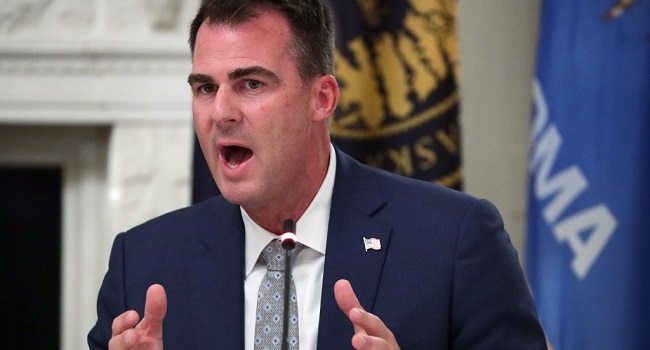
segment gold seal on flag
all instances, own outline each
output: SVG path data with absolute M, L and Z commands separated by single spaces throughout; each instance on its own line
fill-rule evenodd
M 336 59 L 337 79 L 342 90 L 338 110 L 330 120 L 330 132 L 336 144 L 336 139 L 358 144 L 369 151 L 360 160 L 399 174 L 434 181 L 446 181 L 445 186 L 460 183 L 459 146 L 458 127 L 457 120 L 459 97 L 456 84 L 458 59 L 456 33 L 456 3 L 449 0 L 410 0 L 392 6 L 400 6 L 399 11 L 382 8 L 382 4 L 376 0 L 356 0 L 367 30 L 337 46 Z M 442 159 L 455 159 L 455 164 L 431 176 L 431 170 L 440 164 Z M 417 174 L 429 172 L 421 177 Z M 396 12 L 401 18 L 394 18 Z

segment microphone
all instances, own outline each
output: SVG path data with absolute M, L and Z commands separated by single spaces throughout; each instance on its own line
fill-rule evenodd
M 284 233 L 280 237 L 280 241 L 282 246 L 285 250 L 289 250 L 294 249 L 297 241 L 297 237 L 294 232 L 296 227 L 294 220 L 290 219 L 286 219 L 283 223 L 283 229 Z
M 283 223 L 283 229 L 284 233 L 280 236 L 280 240 L 282 248 L 285 249 L 285 260 L 284 283 L 283 315 L 283 330 L 282 345 L 281 349 L 284 350 L 288 349 L 288 342 L 289 306 L 291 274 L 291 256 L 290 252 L 295 248 L 297 241 L 297 237 L 295 234 L 296 225 L 294 220 L 290 219 L 286 219 Z

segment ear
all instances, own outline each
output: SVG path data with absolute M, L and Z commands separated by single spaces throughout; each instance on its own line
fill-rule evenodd
M 340 91 L 336 79 L 331 75 L 324 75 L 315 79 L 315 80 L 312 86 L 312 92 L 314 107 L 314 121 L 325 121 L 334 111 L 338 103 Z

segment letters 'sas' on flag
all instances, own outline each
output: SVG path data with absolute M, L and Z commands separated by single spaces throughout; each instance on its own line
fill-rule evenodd
M 456 30 L 456 2 L 449 0 L 329 0 L 328 4 L 334 13 L 337 33 L 336 77 L 342 91 L 338 109 L 331 119 L 330 127 L 333 143 L 360 161 L 402 175 L 440 183 L 460 190 L 461 184 L 458 115 L 457 65 L 458 61 Z
M 543 0 L 542 6 L 531 142 L 528 231 L 526 262 L 529 279 L 547 337 L 555 350 L 592 349 L 650 349 L 650 43 L 650 0 Z

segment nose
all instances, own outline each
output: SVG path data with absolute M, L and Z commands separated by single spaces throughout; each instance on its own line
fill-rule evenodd
M 242 117 L 241 112 L 236 94 L 227 86 L 221 86 L 214 97 L 211 115 L 212 120 L 219 124 L 230 124 L 240 122 Z

